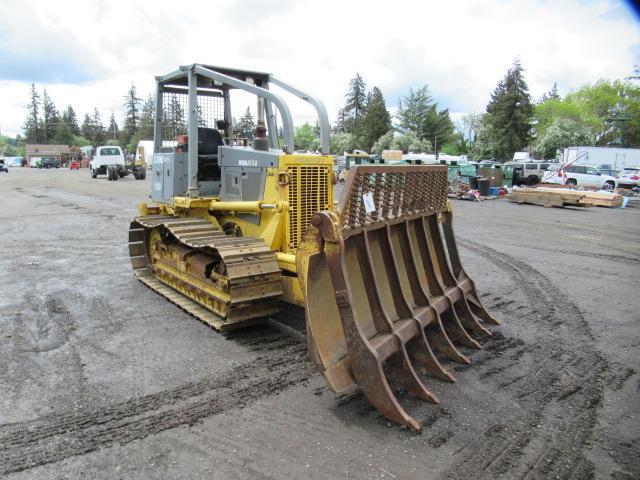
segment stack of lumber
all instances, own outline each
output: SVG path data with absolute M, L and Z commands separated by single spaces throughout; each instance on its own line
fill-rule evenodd
M 513 189 L 511 193 L 506 198 L 512 202 L 521 204 L 523 203 L 541 205 L 547 207 L 580 206 L 620 207 L 623 201 L 621 195 L 612 192 L 594 191 L 584 191 L 565 188 L 556 188 L 541 187 L 537 188 L 525 188 Z

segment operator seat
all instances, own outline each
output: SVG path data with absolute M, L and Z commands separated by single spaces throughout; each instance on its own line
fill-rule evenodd
M 198 129 L 198 181 L 220 181 L 221 177 L 221 172 L 218 161 L 218 147 L 225 145 L 220 133 L 217 129 L 200 127 Z

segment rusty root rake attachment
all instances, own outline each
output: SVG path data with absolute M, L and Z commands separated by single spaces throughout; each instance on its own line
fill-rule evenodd
M 438 357 L 465 364 L 471 362 L 455 345 L 482 348 L 469 332 L 492 335 L 483 324 L 499 324 L 482 306 L 473 282 L 462 268 L 452 228 L 452 216 L 447 197 L 447 166 L 390 166 L 354 166 L 350 171 L 337 211 L 316 213 L 298 248 L 298 270 L 307 305 L 307 323 L 310 354 L 333 391 L 341 393 L 357 384 L 377 410 L 389 419 L 417 430 L 421 428 L 420 423 L 406 413 L 390 388 L 390 380 L 400 385 L 411 396 L 437 403 L 439 399 L 423 384 L 414 367 L 439 379 L 454 382 L 454 376 L 443 367 Z

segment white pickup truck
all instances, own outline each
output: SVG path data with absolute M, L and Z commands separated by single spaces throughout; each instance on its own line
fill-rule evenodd
M 98 175 L 106 174 L 109 181 L 124 177 L 128 173 L 125 166 L 125 159 L 122 149 L 118 146 L 100 146 L 96 148 L 96 152 L 90 163 L 91 178 L 97 178 Z
M 146 170 L 143 164 L 134 161 L 131 165 L 126 165 L 124 153 L 119 146 L 100 146 L 96 148 L 96 152 L 90 163 L 91 178 L 97 178 L 97 175 L 107 174 L 108 180 L 118 180 L 118 178 L 122 178 L 132 172 L 137 181 L 146 179 Z

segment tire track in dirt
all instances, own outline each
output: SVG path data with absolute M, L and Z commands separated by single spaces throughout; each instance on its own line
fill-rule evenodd
M 106 406 L 102 408 L 48 416 L 33 421 L 0 426 L 0 474 L 15 472 L 58 461 L 73 456 L 85 454 L 116 443 L 126 444 L 166 430 L 184 425 L 191 425 L 206 417 L 217 414 L 232 408 L 245 406 L 265 396 L 274 395 L 294 385 L 302 383 L 315 373 L 315 368 L 307 359 L 306 346 L 279 333 L 274 334 L 268 329 L 257 329 L 252 332 L 256 345 L 278 343 L 278 349 L 258 349 L 260 356 L 254 360 L 197 382 L 188 383 L 172 389 Z
M 445 477 L 450 479 L 483 478 L 498 478 L 508 473 L 509 478 L 531 479 L 554 478 L 558 479 L 593 478 L 593 465 L 582 455 L 582 449 L 592 436 L 603 395 L 602 377 L 608 370 L 607 362 L 595 347 L 593 337 L 588 324 L 577 306 L 542 274 L 530 266 L 506 254 L 469 240 L 458 240 L 460 245 L 492 262 L 514 280 L 536 314 L 536 338 L 532 338 L 519 354 L 531 357 L 533 370 L 501 384 L 517 400 L 519 408 L 505 414 L 504 421 L 486 429 L 482 438 L 474 439 L 456 453 L 455 465 L 446 472 Z
M 557 249 L 534 245 L 536 246 L 521 244 L 514 244 L 514 246 L 531 249 L 537 251 L 543 251 L 553 253 L 558 253 L 579 256 L 589 258 L 600 259 L 613 262 L 627 264 L 633 264 L 640 265 L 640 258 L 614 254 L 591 252 L 577 250 Z

